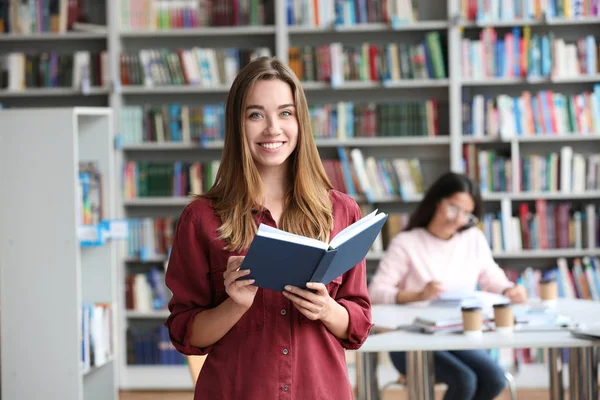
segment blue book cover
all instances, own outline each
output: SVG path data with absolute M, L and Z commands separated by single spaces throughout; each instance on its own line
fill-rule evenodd
M 249 248 L 240 269 L 250 269 L 250 274 L 240 279 L 255 279 L 255 285 L 264 289 L 283 291 L 286 284 L 306 289 L 306 283 L 311 282 L 329 283 L 361 262 L 368 252 L 387 219 L 387 214 L 375 211 L 340 231 L 328 244 L 319 240 L 289 233 L 267 225 L 261 224 Z

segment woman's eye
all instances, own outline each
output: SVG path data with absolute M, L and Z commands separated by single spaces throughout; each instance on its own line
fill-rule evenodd
M 292 113 L 290 111 L 286 110 L 282 112 L 281 115 L 284 116 L 292 116 Z
M 254 112 L 249 115 L 249 118 L 253 119 L 257 119 L 262 117 L 261 114 L 257 113 L 258 112 Z

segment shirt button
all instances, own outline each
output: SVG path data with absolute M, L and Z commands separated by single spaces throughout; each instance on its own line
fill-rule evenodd
M 284 309 L 281 310 L 281 315 L 286 315 L 287 313 L 288 312 Z
M 286 355 L 289 353 L 288 349 L 283 349 L 283 354 Z
M 284 385 L 283 388 L 284 391 L 288 391 L 289 390 L 289 386 L 288 385 Z

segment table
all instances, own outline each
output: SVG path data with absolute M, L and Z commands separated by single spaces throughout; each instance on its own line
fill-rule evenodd
M 458 350 L 504 348 L 525 348 L 532 347 L 549 349 L 550 396 L 554 400 L 561 400 L 564 394 L 562 379 L 563 370 L 562 349 L 568 349 L 569 383 L 570 400 L 598 399 L 598 370 L 600 341 L 576 338 L 567 330 L 562 330 L 527 332 L 516 332 L 511 335 L 505 335 L 495 332 L 486 332 L 479 338 L 468 337 L 457 333 L 429 335 L 396 328 L 405 325 L 409 325 L 417 316 L 452 313 L 452 309 L 430 306 L 426 303 L 415 303 L 408 305 L 374 305 L 372 311 L 374 328 L 395 329 L 384 333 L 372 334 L 358 351 L 357 369 L 358 400 L 374 400 L 380 398 L 376 376 L 376 352 L 407 351 L 407 385 L 410 400 L 434 400 L 434 377 L 433 352 L 441 350 Z M 577 323 L 597 323 L 600 319 L 600 302 L 595 302 L 573 299 L 559 299 L 556 307 L 558 312 L 569 316 Z

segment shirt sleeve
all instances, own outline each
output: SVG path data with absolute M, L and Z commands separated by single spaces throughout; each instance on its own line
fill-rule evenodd
M 165 323 L 169 331 L 170 340 L 179 352 L 188 355 L 203 355 L 208 353 L 211 347 L 199 348 L 190 344 L 190 338 L 192 323 L 195 315 L 209 308 L 213 308 L 212 299 L 212 291 L 210 283 L 209 266 L 207 259 L 205 242 L 196 226 L 196 222 L 188 210 L 184 210 L 179 219 L 174 237 L 165 279 L 166 284 L 173 294 L 169 304 L 170 315 Z
M 402 237 L 397 235 L 390 243 L 387 250 L 382 258 L 369 286 L 369 293 L 371 300 L 374 304 L 392 304 L 396 303 L 400 284 L 409 269 L 409 262 L 408 257 L 401 243 Z
M 477 250 L 477 259 L 481 266 L 478 281 L 482 290 L 496 293 L 500 293 L 515 285 L 507 277 L 505 273 L 495 261 L 493 258 L 491 250 L 483 232 L 477 228 L 471 228 L 475 230 Z
M 345 273 L 340 287 L 334 299 L 347 310 L 349 315 L 349 333 L 347 339 L 337 339 L 345 349 L 354 350 L 359 349 L 367 338 L 373 325 L 371 321 L 371 303 L 368 295 L 366 273 L 366 263 L 365 259 Z M 350 213 L 352 223 L 360 219 L 361 215 L 360 209 L 357 204 L 353 201 L 353 207 Z

